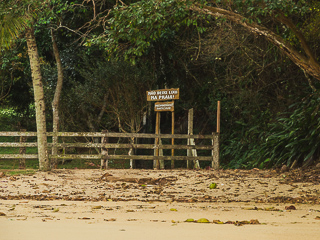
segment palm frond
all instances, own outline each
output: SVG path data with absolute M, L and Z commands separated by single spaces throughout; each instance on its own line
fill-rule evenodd
M 20 35 L 25 29 L 27 26 L 30 19 L 27 14 L 20 14 L 22 13 L 18 11 L 14 11 L 6 4 L 0 3 L 0 49 L 4 47 L 10 47 L 10 46 Z

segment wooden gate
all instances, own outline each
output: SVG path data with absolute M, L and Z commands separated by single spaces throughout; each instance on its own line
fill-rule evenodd
M 105 132 L 101 133 L 93 132 L 59 132 L 58 136 L 60 140 L 56 146 L 60 149 L 75 149 L 75 153 L 67 154 L 65 152 L 55 155 L 50 154 L 50 158 L 61 159 L 101 159 L 101 167 L 108 167 L 108 161 L 112 159 L 126 159 L 130 160 L 130 167 L 133 167 L 133 160 L 154 160 L 154 168 L 164 168 L 162 163 L 167 160 L 171 162 L 171 167 L 174 168 L 174 161 L 181 161 L 183 160 L 196 162 L 197 161 L 210 161 L 212 169 L 219 169 L 219 133 L 212 133 L 212 135 L 171 134 L 154 134 L 132 133 L 119 133 Z M 20 151 L 20 153 L 8 154 L 1 150 L 5 147 L 16 148 L 37 148 L 36 136 L 36 132 L 0 132 L 0 137 L 15 137 L 13 141 L 7 141 L 0 142 L 0 159 L 37 159 L 39 155 L 23 153 L 26 151 Z M 154 153 L 149 155 L 133 155 L 133 149 L 149 149 L 154 150 Z M 147 139 L 154 139 L 154 144 L 136 144 L 135 140 L 140 138 Z M 181 155 L 173 156 L 164 154 L 166 149 L 182 150 L 174 152 Z M 53 132 L 48 132 L 48 151 L 53 147 L 49 139 L 53 137 Z M 166 139 L 177 139 L 176 145 L 167 144 L 163 144 Z M 91 149 L 95 153 L 79 153 L 78 149 Z M 34 137 L 34 142 L 25 141 L 25 137 Z M 118 155 L 115 149 L 122 149 Z M 200 151 L 200 154 L 193 154 L 197 151 Z M 112 138 L 117 139 L 117 141 L 111 141 Z M 61 139 L 70 139 L 62 142 Z M 100 139 L 97 144 L 95 139 Z M 156 150 L 161 154 L 155 154 Z M 24 140 L 19 142 L 19 138 Z M 124 149 L 129 151 L 124 153 Z

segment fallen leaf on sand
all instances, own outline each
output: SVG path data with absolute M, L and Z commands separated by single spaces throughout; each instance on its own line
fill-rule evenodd
M 190 219 L 185 220 L 185 222 L 194 222 L 196 221 L 192 218 L 188 218 Z
M 290 206 L 286 206 L 285 209 L 286 210 L 296 210 L 295 206 L 291 205 Z
M 205 218 L 201 218 L 196 221 L 198 223 L 209 223 L 211 222 L 207 219 Z
M 256 225 L 260 224 L 260 223 L 257 219 L 253 219 L 249 221 L 237 221 L 233 224 L 237 226 L 242 226 L 247 224 Z
M 91 208 L 93 209 L 101 209 L 103 207 L 100 205 L 99 206 L 95 206 Z
M 260 222 L 256 219 L 252 219 L 252 221 L 251 219 L 249 224 L 260 224 Z
M 225 223 L 219 220 L 213 220 L 213 223 L 218 224 L 223 224 Z
M 235 222 L 233 221 L 227 221 L 223 224 L 235 224 Z
M 17 179 L 15 176 L 11 176 L 9 179 L 12 181 L 16 181 Z

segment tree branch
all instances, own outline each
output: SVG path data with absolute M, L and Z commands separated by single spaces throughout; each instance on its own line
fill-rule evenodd
M 320 66 L 313 56 L 312 52 L 309 48 L 308 45 L 304 39 L 302 34 L 299 36 L 299 31 L 295 28 L 293 24 L 288 27 L 296 34 L 298 33 L 297 37 L 299 39 L 307 57 L 299 52 L 295 49 L 281 37 L 269 29 L 263 26 L 259 25 L 255 23 L 250 23 L 248 19 L 241 15 L 227 10 L 215 7 L 208 6 L 195 3 L 195 4 L 188 8 L 191 10 L 210 15 L 219 18 L 225 18 L 231 21 L 244 27 L 253 33 L 264 36 L 267 40 L 276 46 L 294 62 L 297 66 L 310 75 L 320 80 Z M 283 18 L 282 21 L 286 21 Z
M 301 46 L 305 52 L 308 57 L 313 61 L 316 62 L 316 60 L 313 53 L 310 48 L 305 38 L 301 32 L 301 30 L 300 32 L 289 18 L 285 17 L 283 13 L 280 13 L 276 18 L 278 21 L 284 24 L 291 29 L 292 33 L 293 32 L 300 42 Z

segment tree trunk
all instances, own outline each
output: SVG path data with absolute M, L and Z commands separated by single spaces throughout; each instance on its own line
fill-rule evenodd
M 58 150 L 57 145 L 58 141 L 59 123 L 59 106 L 60 98 L 62 90 L 63 82 L 63 69 L 61 60 L 58 49 L 53 32 L 53 30 L 51 30 L 51 34 L 53 46 L 53 51 L 55 58 L 57 66 L 57 75 L 58 75 L 56 88 L 55 91 L 54 98 L 52 102 L 53 120 L 53 131 L 52 144 L 53 142 L 52 151 L 52 155 L 54 156 L 58 154 Z M 52 168 L 56 168 L 57 164 L 57 159 L 53 157 L 51 160 L 51 166 Z
M 36 116 L 37 134 L 38 150 L 39 166 L 39 170 L 46 171 L 50 170 L 50 164 L 48 155 L 47 144 L 46 124 L 45 107 L 44 94 L 43 89 L 42 78 L 38 53 L 33 27 L 26 28 L 26 38 L 28 50 L 29 59 L 30 63 L 32 78 L 34 93 Z

